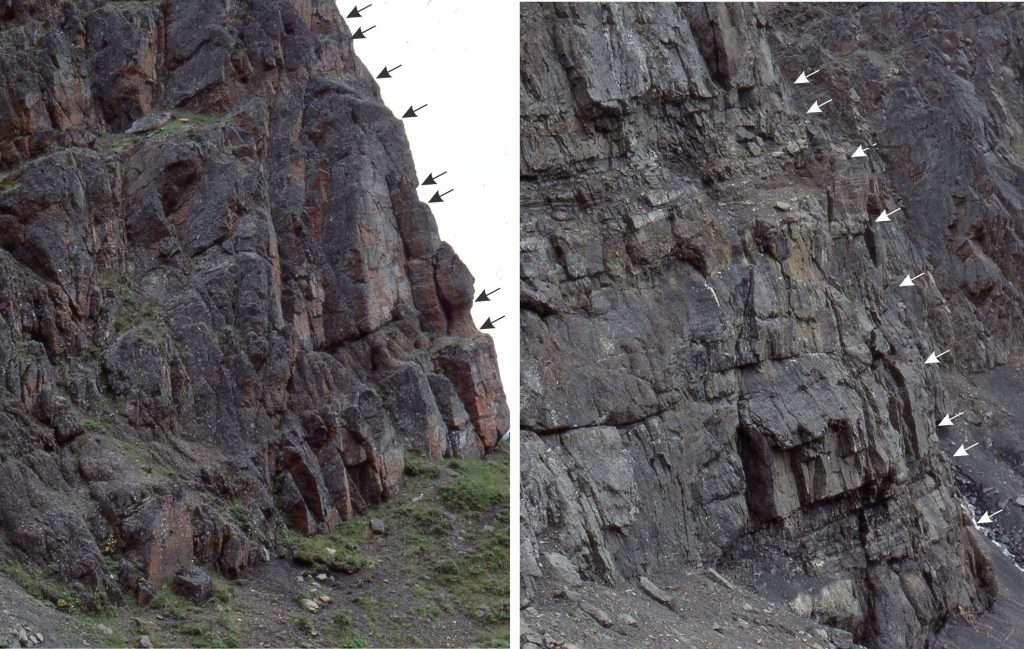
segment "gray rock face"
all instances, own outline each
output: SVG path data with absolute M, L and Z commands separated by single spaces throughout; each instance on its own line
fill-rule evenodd
M 179 571 L 175 576 L 173 586 L 175 592 L 197 603 L 202 603 L 209 599 L 212 594 L 212 580 L 202 569 L 195 566 L 190 566 Z
M 151 597 L 154 589 L 193 562 L 236 576 L 262 554 L 285 524 L 305 533 L 325 531 L 401 489 L 406 448 L 434 456 L 481 457 L 509 427 L 491 339 L 477 332 L 469 315 L 474 278 L 450 248 L 440 241 L 430 209 L 416 198 L 416 174 L 401 123 L 383 103 L 372 77 L 354 55 L 350 34 L 332 1 L 57 2 L 1 4 L 4 73 L 0 81 L 0 487 L 0 559 L 54 569 L 83 592 L 82 601 Z M 111 556 L 126 566 L 112 577 L 106 563 Z
M 617 585 L 648 575 L 669 591 L 680 566 L 716 566 L 739 583 L 769 591 L 826 624 L 844 628 L 871 648 L 926 647 L 945 622 L 982 613 L 997 595 L 993 571 L 956 493 L 946 449 L 939 447 L 934 425 L 957 399 L 943 388 L 943 374 L 990 366 L 1019 349 L 1020 273 L 1022 130 L 1008 115 L 1024 114 L 1024 96 L 1018 83 L 1020 7 L 886 5 L 825 11 L 806 5 L 523 4 L 521 61 L 522 317 L 522 586 L 529 599 L 574 575 Z M 792 85 L 801 69 L 826 68 L 807 86 Z M 954 349 L 940 367 L 923 365 L 928 353 Z M 927 271 L 915 289 L 896 289 L 903 276 Z M 830 98 L 822 116 L 805 114 L 812 101 Z M 877 144 L 867 159 L 848 157 L 857 146 Z M 899 208 L 891 223 L 873 223 L 880 211 Z

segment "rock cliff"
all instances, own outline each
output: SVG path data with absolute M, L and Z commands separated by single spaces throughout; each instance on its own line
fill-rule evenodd
M 477 332 L 469 316 L 474 279 L 449 246 L 440 241 L 431 212 L 417 197 L 415 170 L 401 123 L 382 102 L 376 84 L 353 53 L 352 38 L 334 3 L 326 0 L 10 1 L 0 2 L 0 532 L 0 560 L 47 569 L 93 604 L 150 596 L 153 588 L 193 562 L 236 576 L 256 560 L 269 558 L 276 535 L 287 527 L 305 533 L 327 530 L 401 489 L 405 454 L 481 458 L 509 426 L 491 338 Z
M 878 648 L 935 647 L 944 627 L 983 614 L 998 596 L 996 573 L 953 478 L 950 441 L 938 438 L 936 424 L 944 414 L 969 409 L 950 379 L 1003 364 L 1021 350 L 1024 143 L 1023 12 L 1018 5 L 625 4 L 523 4 L 521 32 L 522 344 L 522 585 L 527 598 L 524 626 L 581 579 L 615 587 L 647 576 L 661 587 L 685 589 L 695 571 L 716 568 L 741 585 Z M 627 626 L 604 645 L 636 646 Z M 929 353 L 949 350 L 940 365 L 924 365 Z M 910 288 L 897 287 L 907 274 L 927 273 Z M 817 70 L 811 84 L 793 85 L 800 72 Z M 850 158 L 857 146 L 870 147 L 867 158 Z M 812 103 L 829 101 L 818 115 L 806 113 Z M 888 222 L 874 222 L 879 213 L 899 209 Z

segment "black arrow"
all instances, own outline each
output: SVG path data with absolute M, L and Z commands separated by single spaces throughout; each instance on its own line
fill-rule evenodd
M 423 181 L 422 185 L 436 185 L 436 179 L 439 178 L 447 173 L 447 170 L 436 175 L 429 174 L 427 178 Z
M 506 316 L 502 316 L 492 321 L 489 317 L 485 322 L 480 328 L 481 330 L 488 329 L 494 329 L 495 327 L 494 323 L 498 322 Z
M 452 189 L 442 194 L 436 191 L 434 195 L 428 202 L 431 203 L 436 203 L 443 202 L 443 197 L 455 190 Z
M 499 288 L 487 293 L 485 289 L 481 291 L 480 295 L 476 298 L 475 302 L 479 302 L 490 301 L 489 296 L 495 293 L 501 289 Z
M 425 104 L 415 109 L 410 106 L 410 107 L 403 116 L 403 118 L 412 118 L 417 117 L 416 112 L 427 106 L 427 104 Z
M 353 8 L 353 10 L 348 14 L 347 18 L 362 18 L 361 12 L 373 5 L 369 4 L 364 7 L 360 10 L 357 6 Z
M 352 37 L 354 39 L 362 39 L 366 38 L 365 33 L 375 28 L 375 25 L 364 30 L 361 28 L 358 29 Z
M 385 65 L 384 69 L 376 77 L 377 79 L 392 78 L 390 73 L 403 66 L 399 65 L 394 67 L 389 70 Z

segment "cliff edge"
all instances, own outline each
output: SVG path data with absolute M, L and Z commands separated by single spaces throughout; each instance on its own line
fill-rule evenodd
M 438 235 L 431 211 L 417 199 L 415 169 L 401 123 L 382 102 L 375 82 L 353 53 L 352 36 L 333 2 L 325 0 L 116 2 L 103 0 L 39 2 L 0 2 L 0 560 L 24 570 L 44 572 L 83 607 L 148 598 L 184 567 L 198 564 L 233 577 L 270 558 L 285 530 L 309 534 L 329 531 L 399 492 L 409 452 L 427 458 L 482 458 L 509 427 L 492 341 L 470 321 L 474 277 Z

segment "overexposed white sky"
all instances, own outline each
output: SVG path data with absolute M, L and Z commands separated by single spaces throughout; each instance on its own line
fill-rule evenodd
M 488 302 L 475 303 L 472 316 L 478 327 L 487 319 L 503 318 L 489 332 L 496 344 L 501 375 L 512 414 L 514 446 L 519 418 L 518 201 L 519 83 L 518 2 L 466 0 L 378 0 L 359 2 L 362 18 L 345 18 L 351 31 L 375 27 L 353 43 L 358 56 L 375 77 L 383 69 L 401 65 L 389 79 L 378 80 L 383 100 L 399 118 L 410 108 L 428 104 L 411 119 L 403 119 L 420 182 L 430 174 L 446 173 L 436 185 L 420 186 L 419 195 L 425 203 L 436 191 L 447 192 L 443 203 L 430 205 L 443 240 L 449 242 L 476 278 L 475 292 L 498 290 Z M 337 4 L 344 18 L 355 6 L 353 0 L 343 0 Z

